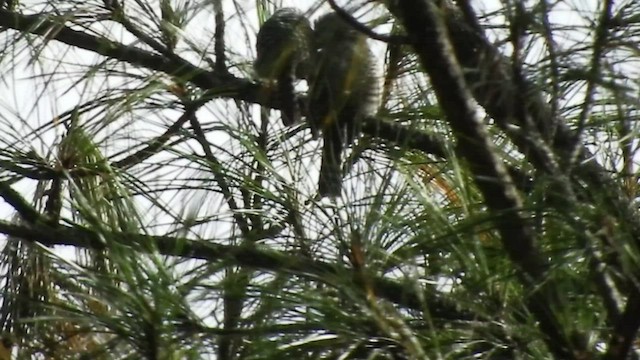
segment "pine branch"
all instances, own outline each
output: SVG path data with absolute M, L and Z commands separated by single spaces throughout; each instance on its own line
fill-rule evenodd
M 438 8 L 432 2 L 412 1 L 405 1 L 390 7 L 390 11 L 402 21 L 422 64 L 429 76 L 441 106 L 454 132 L 457 142 L 456 150 L 467 162 L 489 209 L 496 214 L 500 214 L 496 226 L 501 235 L 502 243 L 509 257 L 521 272 L 521 281 L 532 291 L 527 306 L 540 323 L 540 328 L 546 336 L 545 340 L 551 351 L 561 358 L 570 358 L 572 347 L 552 309 L 557 303 L 557 294 L 553 283 L 544 278 L 548 265 L 541 255 L 536 245 L 533 232 L 523 215 L 522 201 L 504 165 L 499 159 L 485 126 L 477 114 L 473 98 L 464 78 L 460 65 L 455 57 L 446 26 Z
M 111 232 L 102 231 L 98 233 L 82 227 L 58 226 L 54 227 L 43 225 L 29 227 L 14 224 L 0 220 L 0 233 L 16 237 L 28 242 L 38 242 L 46 246 L 65 245 L 83 249 L 104 250 L 109 246 L 104 240 L 120 246 L 125 246 L 141 252 L 157 252 L 161 255 L 203 260 L 213 262 L 224 260 L 229 264 L 262 270 L 282 272 L 297 275 L 331 285 L 337 279 L 351 279 L 355 278 L 350 272 L 345 274 L 344 267 L 302 257 L 298 253 L 290 254 L 284 252 L 264 249 L 254 246 L 233 246 L 216 244 L 213 240 L 202 239 L 197 241 L 184 238 L 165 236 L 155 236 L 133 233 Z M 376 293 L 379 297 L 404 307 L 420 311 L 429 308 L 431 318 L 446 321 L 489 321 L 484 316 L 460 309 L 437 295 L 435 288 L 425 290 L 423 294 L 417 294 L 415 287 L 406 285 L 380 277 L 371 278 Z M 261 234 L 256 234 L 257 241 L 262 238 Z M 272 236 L 267 232 L 266 237 Z M 358 286 L 354 283 L 352 287 Z

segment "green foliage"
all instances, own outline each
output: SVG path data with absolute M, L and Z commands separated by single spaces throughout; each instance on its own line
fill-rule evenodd
M 345 154 L 343 193 L 334 200 L 317 198 L 321 145 L 312 138 L 307 122 L 284 128 L 280 120 L 281 100 L 252 74 L 256 32 L 271 12 L 292 2 L 255 1 L 0 1 L 0 199 L 2 297 L 0 358 L 37 359 L 460 359 L 637 358 L 640 299 L 640 220 L 637 209 L 638 183 L 637 151 L 639 7 L 637 2 L 525 2 L 323 1 L 295 3 L 311 21 L 339 6 L 368 29 L 369 43 L 380 61 L 383 102 L 375 118 L 366 118 L 362 134 Z M 296 87 L 304 99 L 304 81 Z

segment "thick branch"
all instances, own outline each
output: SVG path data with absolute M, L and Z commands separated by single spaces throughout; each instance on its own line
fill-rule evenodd
M 446 159 L 446 147 L 442 140 L 435 136 L 408 126 L 404 126 L 376 118 L 366 118 L 363 123 L 362 130 L 364 134 L 386 140 L 404 148 L 415 149 L 442 159 Z
M 403 22 L 414 42 L 414 46 L 424 67 L 429 75 L 440 104 L 450 123 L 458 142 L 457 150 L 468 162 L 479 186 L 490 209 L 505 216 L 505 221 L 497 225 L 502 234 L 506 249 L 519 267 L 534 279 L 539 279 L 544 271 L 544 266 L 534 245 L 534 240 L 529 228 L 521 214 L 521 201 L 506 169 L 497 157 L 489 135 L 476 113 L 471 94 L 467 88 L 457 61 L 453 57 L 444 27 L 437 24 L 441 21 L 427 2 L 409 1 L 392 10 Z
M 532 123 L 542 136 L 552 136 L 545 139 L 556 159 L 568 160 L 578 152 L 578 159 L 571 175 L 572 184 L 585 182 L 590 188 L 598 189 L 600 198 L 604 200 L 609 213 L 619 215 L 621 223 L 628 225 L 636 242 L 640 244 L 640 218 L 634 208 L 630 206 L 632 202 L 619 185 L 613 181 L 608 171 L 598 164 L 594 155 L 582 144 L 575 144 L 576 134 L 560 119 L 555 117 L 541 91 L 529 80 L 523 78 L 521 86 L 517 86 L 511 74 L 507 60 L 471 22 L 467 21 L 455 11 L 445 11 L 447 28 L 457 59 L 465 70 L 465 79 L 476 100 L 496 122 L 499 127 L 507 132 L 512 124 L 524 129 L 527 123 Z M 518 134 L 512 131 L 509 135 L 520 135 L 511 138 L 521 151 L 536 168 L 543 171 L 553 167 L 544 162 L 550 156 L 545 149 L 536 149 L 530 147 L 524 133 Z M 526 109 L 516 112 L 512 107 L 517 101 L 516 96 L 524 96 Z M 523 95 L 515 91 L 520 87 Z M 516 114 L 530 119 L 517 118 Z M 468 17 L 475 16 L 469 13 Z
M 633 201 L 607 169 L 597 162 L 597 158 L 579 140 L 579 134 L 571 129 L 562 119 L 558 118 L 539 89 L 528 79 L 516 79 L 512 76 L 506 59 L 484 36 L 473 24 L 468 24 L 453 12 L 447 12 L 447 25 L 458 60 L 466 68 L 465 77 L 476 99 L 503 130 L 508 133 L 513 141 L 536 169 L 543 171 L 557 182 L 559 191 L 549 193 L 554 202 L 561 205 L 559 209 L 566 213 L 568 208 L 565 197 L 569 190 L 575 191 L 577 199 L 589 199 L 602 208 L 601 213 L 616 217 L 623 228 L 619 230 L 629 234 L 636 244 L 640 244 L 640 217 Z M 601 54 L 607 34 L 605 29 L 611 21 L 611 2 L 607 1 L 603 5 L 591 68 L 598 67 L 598 58 Z M 543 136 L 546 144 L 527 144 L 528 140 L 526 134 L 509 133 L 508 128 L 513 124 L 525 129 L 529 124 Z M 571 164 L 571 166 L 561 166 L 559 171 L 553 162 Z M 519 104 L 523 109 L 513 109 L 513 104 Z M 588 113 L 583 111 L 582 118 L 586 118 Z M 525 99 L 525 102 L 519 102 L 518 97 Z M 571 171 L 568 175 L 567 168 Z
M 608 351 L 604 358 L 608 360 L 622 360 L 627 359 L 634 342 L 637 338 L 636 334 L 640 328 L 640 292 L 634 283 L 624 311 L 616 322 L 611 338 L 607 347 Z
M 466 85 L 460 66 L 454 56 L 446 26 L 435 3 L 429 1 L 407 0 L 390 7 L 391 12 L 401 20 L 411 39 L 422 64 L 429 76 L 441 106 L 449 121 L 458 142 L 457 151 L 468 163 L 478 186 L 490 210 L 500 216 L 496 226 L 501 235 L 502 242 L 510 258 L 521 271 L 521 279 L 532 292 L 527 305 L 540 323 L 540 328 L 546 335 L 546 342 L 552 352 L 562 358 L 571 358 L 570 344 L 552 310 L 555 303 L 555 294 L 551 285 L 541 286 L 538 291 L 533 289 L 542 283 L 547 265 L 538 252 L 531 229 L 522 215 L 522 205 L 514 185 L 504 166 L 495 154 L 493 145 L 484 125 L 477 116 L 471 94 Z
M 200 68 L 177 56 L 168 57 L 140 49 L 134 46 L 129 46 L 74 30 L 62 24 L 64 20 L 42 14 L 34 15 L 24 15 L 0 9 L 0 26 L 17 30 L 24 33 L 38 34 L 74 47 L 90 51 L 112 59 L 118 60 L 148 69 L 160 71 L 193 83 L 203 89 L 208 90 L 211 98 L 222 97 L 222 96 L 276 108 L 280 107 L 278 99 L 266 99 L 259 84 L 224 73 L 219 73 Z
M 21 195 L 12 188 L 8 182 L 2 181 L 0 184 L 0 197 L 12 207 L 20 216 L 23 220 L 29 223 L 35 223 L 42 219 L 42 215 L 35 210 Z
M 354 277 L 344 273 L 344 267 L 314 260 L 294 254 L 290 255 L 286 253 L 250 246 L 231 246 L 215 244 L 212 240 L 194 240 L 164 236 L 154 236 L 130 233 L 104 233 L 100 235 L 84 228 L 62 226 L 52 227 L 43 225 L 28 227 L 14 224 L 0 220 L 0 233 L 19 238 L 29 242 L 38 242 L 46 246 L 65 245 L 87 249 L 101 250 L 107 247 L 103 239 L 144 252 L 149 251 L 158 251 L 161 255 L 173 256 L 210 261 L 228 261 L 235 265 L 264 270 L 290 273 L 320 281 L 331 282 L 337 279 L 346 280 Z M 444 320 L 480 320 L 488 320 L 468 312 L 458 310 L 456 306 L 448 303 L 433 295 L 438 293 L 433 288 L 420 295 L 416 294 L 415 287 L 378 277 L 372 280 L 377 295 L 401 306 L 422 311 L 426 304 L 420 300 L 425 296 L 429 297 L 426 305 L 432 313 L 432 317 Z

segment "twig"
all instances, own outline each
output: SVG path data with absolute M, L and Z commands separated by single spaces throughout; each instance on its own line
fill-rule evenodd
M 169 139 L 179 131 L 182 127 L 195 113 L 197 109 L 196 107 L 189 107 L 180 117 L 177 121 L 170 126 L 163 134 L 149 141 L 147 146 L 133 154 L 130 155 L 123 159 L 113 163 L 112 167 L 120 169 L 127 169 L 149 158 L 157 153 Z
M 249 237 L 250 233 L 250 228 L 245 218 L 239 212 L 240 208 L 237 204 L 223 173 L 224 166 L 220 163 L 214 155 L 199 122 L 194 114 L 190 118 L 190 122 L 193 129 L 195 138 L 200 144 L 205 155 L 206 160 L 210 163 L 210 167 L 212 171 L 214 178 L 220 189 L 222 194 L 226 200 L 236 222 L 244 237 Z
M 603 4 L 602 12 L 596 28 L 591 63 L 585 95 L 585 99 L 577 123 L 572 146 L 574 148 L 572 152 L 569 164 L 571 167 L 575 164 L 579 157 L 581 149 L 581 138 L 585 128 L 587 120 L 591 113 L 594 101 L 596 84 L 601 76 L 601 58 L 603 54 L 609 32 L 609 25 L 612 16 L 613 0 L 605 0 Z
M 358 31 L 366 35 L 370 38 L 380 41 L 388 43 L 409 44 L 409 40 L 407 36 L 391 35 L 385 35 L 379 34 L 374 31 L 361 23 L 350 14 L 335 3 L 335 0 L 327 0 L 332 9 L 344 20 L 348 23 L 354 28 Z
M 214 49 L 216 61 L 215 62 L 215 70 L 220 76 L 228 74 L 228 70 L 226 66 L 226 61 L 225 33 L 225 22 L 223 8 L 221 0 L 213 0 L 213 8 L 215 16 L 215 20 Z

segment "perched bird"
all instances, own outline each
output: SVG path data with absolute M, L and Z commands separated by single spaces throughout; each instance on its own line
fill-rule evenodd
M 312 30 L 309 20 L 298 9 L 286 7 L 278 9 L 261 27 L 258 33 L 256 43 L 257 57 L 254 63 L 254 70 L 260 78 L 277 83 L 277 91 L 282 103 L 282 119 L 284 124 L 288 126 L 298 122 L 300 118 L 300 110 L 297 103 L 294 88 L 296 78 L 307 79 L 310 69 L 311 40 Z
M 336 197 L 341 194 L 342 176 L 341 158 L 344 147 L 351 145 L 360 130 L 362 119 L 377 112 L 380 91 L 375 66 L 374 58 L 367 43 L 367 37 L 334 13 L 330 13 L 321 17 L 315 24 L 313 43 L 317 50 L 314 54 L 312 63 L 314 69 L 311 74 L 308 101 L 308 120 L 315 138 L 322 132 L 323 146 L 318 192 L 321 197 Z

